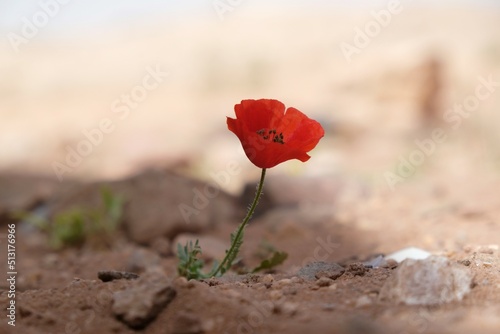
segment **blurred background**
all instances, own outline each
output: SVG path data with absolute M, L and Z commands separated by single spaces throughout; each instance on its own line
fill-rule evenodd
M 432 139 L 432 131 L 440 127 L 446 136 L 416 169 L 415 176 L 434 178 L 497 176 L 500 169 L 500 85 L 500 3 L 496 1 L 409 1 L 258 1 L 199 0 L 193 1 L 114 1 L 28 0 L 20 2 L 0 1 L 0 119 L 0 172 L 43 173 L 63 181 L 69 178 L 92 179 L 117 179 L 149 167 L 169 167 L 203 179 L 210 179 L 210 173 L 224 170 L 229 162 L 237 161 L 244 172 L 226 187 L 236 193 L 248 179 L 255 179 L 260 173 L 245 157 L 236 137 L 226 129 L 225 117 L 234 115 L 233 106 L 241 100 L 251 98 L 276 98 L 323 123 L 327 135 L 312 153 L 308 164 L 293 161 L 277 167 L 275 172 L 296 175 L 349 175 L 387 188 L 386 172 L 397 173 L 401 161 L 419 149 L 414 140 Z M 467 117 L 453 112 L 454 105 L 472 103 Z M 480 89 L 482 98 L 475 104 L 474 96 L 485 79 L 490 85 Z

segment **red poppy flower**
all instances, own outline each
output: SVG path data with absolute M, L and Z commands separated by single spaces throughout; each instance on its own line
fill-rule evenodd
M 311 157 L 306 153 L 313 149 L 324 135 L 324 130 L 318 122 L 309 118 L 297 109 L 291 107 L 285 110 L 284 104 L 277 100 L 265 99 L 258 100 L 244 100 L 235 106 L 236 119 L 227 117 L 228 129 L 234 133 L 239 139 L 249 160 L 259 168 L 271 168 L 282 162 L 293 159 L 297 159 L 303 162 L 307 161 Z

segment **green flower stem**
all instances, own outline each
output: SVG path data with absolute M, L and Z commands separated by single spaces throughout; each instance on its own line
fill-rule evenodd
M 236 233 L 229 250 L 226 251 L 226 255 L 214 272 L 209 275 L 214 278 L 219 273 L 226 263 L 233 252 L 238 251 L 237 246 L 239 242 L 241 246 L 243 232 L 245 227 L 251 218 L 253 214 L 261 196 L 265 177 L 266 173 L 266 169 L 263 167 L 260 179 L 254 199 L 243 221 L 239 226 Z

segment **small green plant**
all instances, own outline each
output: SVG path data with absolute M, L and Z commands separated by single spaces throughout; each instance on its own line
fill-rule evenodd
M 199 240 L 196 240 L 194 245 L 192 241 L 188 241 L 184 246 L 177 244 L 177 254 L 179 261 L 177 268 L 178 275 L 185 277 L 188 279 L 201 279 L 218 276 L 222 276 L 226 272 L 239 261 L 235 257 L 227 261 L 228 264 L 220 270 L 220 274 L 216 275 L 216 270 L 219 266 L 217 261 L 214 261 L 213 268 L 210 273 L 206 274 L 201 271 L 204 265 L 202 260 L 197 257 L 202 254 L 202 250 L 199 244 Z M 266 255 L 260 254 L 259 256 L 263 258 L 267 256 L 258 266 L 251 270 L 245 269 L 237 272 L 242 274 L 251 273 L 255 273 L 261 271 L 268 271 L 281 264 L 287 259 L 288 255 L 287 253 L 278 251 L 270 244 L 266 244 Z
M 112 241 L 112 234 L 118 227 L 122 217 L 124 200 L 121 196 L 116 196 L 106 187 L 101 190 L 101 195 L 102 205 L 95 209 L 88 209 L 74 208 L 58 214 L 50 221 L 46 218 L 41 217 L 28 213 L 17 213 L 16 218 L 26 220 L 45 232 L 48 236 L 50 246 L 55 249 L 60 249 L 66 247 L 77 247 L 82 245 L 87 242 L 91 242 L 95 247 L 109 246 Z
M 202 253 L 201 247 L 199 246 L 199 242 L 200 241 L 196 240 L 195 244 L 191 241 L 187 242 L 185 246 L 178 244 L 177 247 L 179 262 L 177 269 L 178 271 L 178 275 L 185 277 L 188 279 L 199 279 L 207 277 L 207 275 L 203 274 L 201 270 L 204 264 L 202 260 L 198 259 L 197 256 Z
M 50 246 L 55 249 L 59 249 L 68 246 L 81 246 L 85 241 L 86 236 L 85 229 L 85 217 L 81 210 L 75 209 L 60 214 L 55 217 L 53 224 L 48 223 L 44 229 L 48 233 Z

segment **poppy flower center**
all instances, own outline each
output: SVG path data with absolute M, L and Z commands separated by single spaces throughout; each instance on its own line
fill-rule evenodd
M 276 143 L 285 144 L 284 141 L 284 137 L 282 133 L 277 134 L 277 133 L 276 129 L 269 129 L 271 130 L 266 129 L 262 129 L 255 132 L 265 140 L 271 140 Z

